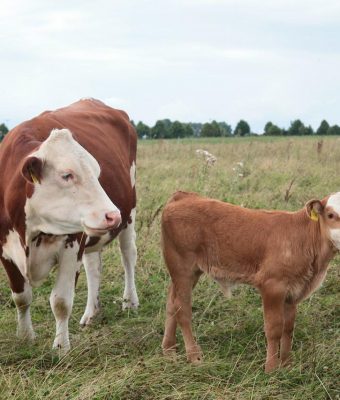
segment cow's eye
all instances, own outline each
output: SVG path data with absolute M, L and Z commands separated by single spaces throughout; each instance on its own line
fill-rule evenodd
M 328 216 L 329 219 L 333 219 L 334 218 L 334 214 L 333 213 L 329 213 Z
M 62 175 L 62 179 L 66 181 L 72 180 L 73 178 L 73 174 L 71 173 L 66 173 Z

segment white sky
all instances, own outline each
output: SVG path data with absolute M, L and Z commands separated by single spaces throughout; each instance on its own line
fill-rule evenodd
M 0 83 L 1 87 L 0 120 L 10 127 L 43 111 L 64 106 L 83 97 L 99 98 L 111 106 L 124 109 L 135 122 L 141 120 L 152 126 L 157 119 L 169 118 L 187 122 L 226 121 L 234 126 L 241 117 L 249 122 L 253 131 L 262 132 L 264 124 L 269 120 L 287 128 L 291 120 L 299 118 L 316 128 L 324 117 L 331 124 L 340 124 L 340 0 L 112 0 L 0 0 Z

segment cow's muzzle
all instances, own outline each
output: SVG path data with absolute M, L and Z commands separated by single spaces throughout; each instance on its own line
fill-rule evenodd
M 108 232 L 109 231 L 115 229 L 119 227 L 121 223 L 121 215 L 119 211 L 110 211 L 103 213 L 104 217 L 97 226 L 92 226 L 94 225 L 93 223 L 89 224 L 85 221 L 83 222 L 84 232 L 89 236 L 101 236 Z

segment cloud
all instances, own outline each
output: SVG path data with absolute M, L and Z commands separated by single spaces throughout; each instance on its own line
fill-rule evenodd
M 267 120 L 288 126 L 291 119 L 299 118 L 315 126 L 321 118 L 327 118 L 333 123 L 340 123 L 337 107 L 340 101 L 340 83 L 338 77 L 340 66 L 340 2 L 333 0 L 298 0 L 203 0 L 145 1 L 131 0 L 127 2 L 103 0 L 95 2 L 89 0 L 59 1 L 53 4 L 42 0 L 3 0 L 0 21 L 2 27 L 0 35 L 2 83 L 2 97 L 0 101 L 0 123 L 5 120 L 11 126 L 44 110 L 58 108 L 86 96 L 99 98 L 116 107 L 125 109 L 133 119 L 153 124 L 156 119 L 167 118 L 192 121 L 224 120 L 233 124 L 244 117 L 254 129 L 260 131 Z
M 114 97 L 110 97 L 103 99 L 103 102 L 111 107 L 121 109 L 119 108 L 124 108 L 128 107 L 129 103 L 128 100 L 120 98 Z

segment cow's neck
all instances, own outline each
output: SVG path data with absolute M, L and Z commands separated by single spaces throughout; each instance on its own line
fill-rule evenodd
M 304 209 L 297 213 L 298 218 L 300 219 L 301 223 L 305 229 L 307 236 L 304 240 L 306 239 L 306 243 L 307 247 L 310 243 L 310 239 L 312 241 L 313 263 L 314 267 L 317 271 L 321 271 L 327 268 L 328 265 L 338 251 L 334 244 L 330 240 L 326 231 L 326 228 L 323 224 L 321 218 L 317 221 L 313 221 L 308 215 Z

